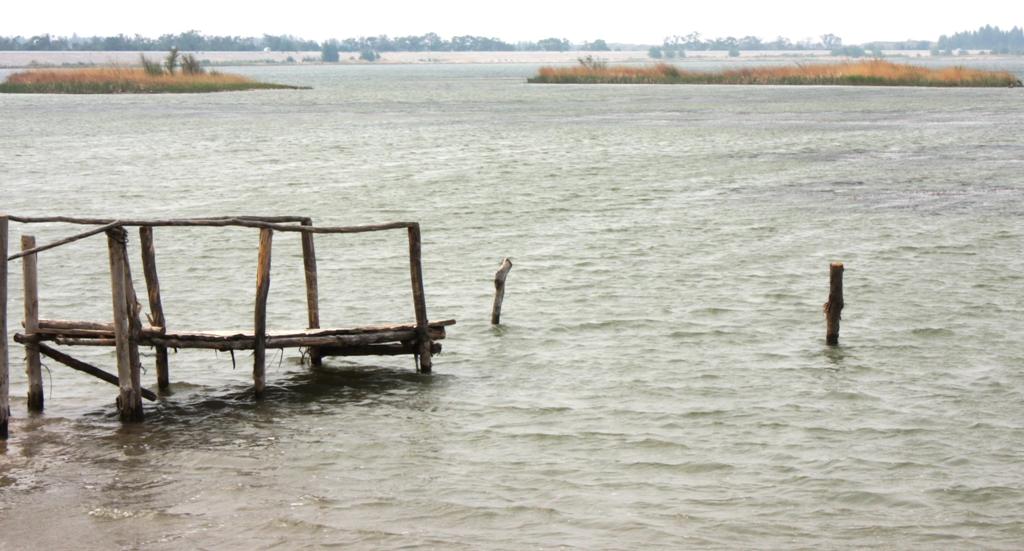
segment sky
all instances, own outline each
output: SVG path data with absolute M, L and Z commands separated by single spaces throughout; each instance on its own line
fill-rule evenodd
M 467 34 L 494 37 L 510 42 L 531 41 L 549 37 L 566 38 L 575 43 L 601 38 L 609 42 L 656 44 L 668 36 L 699 32 L 703 38 L 753 35 L 770 41 L 781 35 L 797 42 L 831 32 L 848 44 L 882 40 L 933 40 L 943 35 L 991 24 L 1006 28 L 1024 25 L 1024 9 L 1020 1 L 860 0 L 842 2 L 798 0 L 740 0 L 607 2 L 568 0 L 507 0 L 503 2 L 460 0 L 406 0 L 344 1 L 304 3 L 221 0 L 176 0 L 170 3 L 117 0 L 76 0 L 24 1 L 10 0 L 0 11 L 0 36 L 49 34 L 90 36 L 94 35 L 139 34 L 152 37 L 195 29 L 206 35 L 254 36 L 288 34 L 312 40 L 378 35 L 401 36 L 435 32 L 444 37 Z

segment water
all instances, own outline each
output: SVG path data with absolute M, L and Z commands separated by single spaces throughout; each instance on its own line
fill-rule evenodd
M 269 360 L 269 400 L 254 404 L 249 393 L 248 356 L 189 351 L 171 355 L 172 396 L 147 408 L 147 424 L 122 428 L 113 409 L 114 388 L 48 362 L 46 415 L 27 417 L 20 348 L 12 349 L 13 438 L 0 448 L 0 547 L 163 548 L 551 549 L 805 548 L 1012 549 L 1024 539 L 1024 476 L 1019 459 L 1024 453 L 1024 293 L 1024 163 L 1024 98 L 1019 90 L 636 86 L 527 86 L 528 66 L 248 67 L 244 73 L 315 89 L 192 96 L 0 96 L 1 209 L 12 213 L 152 217 L 307 213 L 323 225 L 419 220 L 424 228 L 424 265 L 430 317 L 458 319 L 431 376 L 416 375 L 409 358 L 334 359 L 312 373 L 291 353 Z M 157 250 L 170 326 L 181 329 L 246 327 L 251 323 L 257 236 L 252 230 L 157 230 Z M 324 325 L 413 320 L 403 235 L 396 233 L 318 239 Z M 104 240 L 95 238 L 40 255 L 42 316 L 100 319 L 110 317 Z M 270 328 L 300 328 L 304 322 L 300 245 L 294 235 L 275 236 Z M 846 262 L 846 303 L 840 348 L 823 345 L 828 262 Z M 493 274 L 503 256 L 513 257 L 501 329 L 488 326 Z M 71 233 L 70 227 L 33 227 L 41 243 Z M 110 369 L 111 351 L 73 350 Z M 13 281 L 11 317 L 20 319 L 20 281 Z

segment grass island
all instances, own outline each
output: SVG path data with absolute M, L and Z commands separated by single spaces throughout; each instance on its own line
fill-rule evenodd
M 264 89 L 302 89 L 302 87 L 255 81 L 244 76 L 208 71 L 190 54 L 180 57 L 175 48 L 168 55 L 164 63 L 154 62 L 141 55 L 141 67 L 121 66 L 81 68 L 42 69 L 28 70 L 11 74 L 0 85 L 0 93 L 96 94 L 149 93 L 199 93 Z
M 717 84 L 740 85 L 810 85 L 881 86 L 968 87 L 1019 87 L 1023 85 L 1014 73 L 1003 71 L 989 71 L 958 66 L 941 68 L 933 68 L 875 60 L 857 62 L 813 63 L 779 67 L 756 67 L 732 69 L 720 71 L 690 71 L 665 63 L 643 67 L 619 65 L 610 67 L 606 62 L 589 58 L 580 58 L 578 65 L 566 67 L 542 67 L 536 76 L 528 79 L 528 83 L 567 84 Z

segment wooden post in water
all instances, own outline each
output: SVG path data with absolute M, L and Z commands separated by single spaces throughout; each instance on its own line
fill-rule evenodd
M 830 264 L 830 289 L 828 300 L 824 305 L 824 310 L 826 317 L 827 324 L 826 341 L 827 345 L 838 345 L 840 327 L 841 311 L 844 307 L 843 292 L 843 277 L 844 267 L 843 263 L 836 262 Z
M 408 228 L 408 234 L 410 257 L 410 269 L 417 329 L 417 343 L 418 353 L 416 354 L 419 372 L 430 373 L 432 369 L 432 361 L 431 357 L 432 347 L 428 332 L 428 321 L 425 300 L 424 284 L 422 271 L 421 252 L 421 235 L 419 223 L 411 223 Z
M 131 331 L 129 323 L 128 296 L 126 285 L 126 247 L 127 233 L 122 227 L 107 230 L 112 292 L 112 302 L 119 389 L 118 406 L 120 418 L 123 422 L 135 422 L 143 420 L 141 389 L 133 381 L 133 364 L 131 354 Z
M 500 316 L 504 296 L 506 279 L 508 274 L 512 267 L 512 263 L 510 259 L 506 257 L 502 262 L 499 269 L 496 273 L 494 282 L 495 286 L 495 295 L 492 309 L 491 324 L 496 325 L 500 324 Z
M 150 325 L 166 328 L 166 322 L 162 304 L 161 294 L 155 256 L 155 247 L 152 227 L 143 226 L 139 228 L 143 267 L 147 290 L 148 300 L 150 308 Z M 161 392 L 166 392 L 169 388 L 169 371 L 167 347 L 158 345 L 154 347 L 156 358 L 156 364 L 158 388 Z
M 255 313 L 254 334 L 255 338 L 254 351 L 254 393 L 256 398 L 261 398 L 265 390 L 265 362 L 267 307 L 267 301 L 269 294 L 271 262 L 271 253 L 273 230 L 264 228 L 260 232 L 260 238 L 258 260 L 257 285 L 255 304 Z
M 10 416 L 9 397 L 9 360 L 7 325 L 8 271 L 8 235 L 9 221 L 7 215 L 0 214 L 0 440 L 7 440 L 9 436 L 9 420 Z
M 320 327 L 318 296 L 318 286 L 317 267 L 314 243 L 314 235 L 310 232 L 302 232 L 302 246 L 304 270 L 306 287 L 308 316 L 308 328 L 315 329 Z M 311 365 L 317 367 L 323 364 L 319 349 L 311 346 L 308 350 Z M 312 226 L 312 220 L 308 219 L 301 221 L 302 226 Z
M 139 343 L 142 337 L 141 308 L 134 286 L 127 249 L 127 232 L 125 232 L 125 241 L 119 245 L 122 249 L 122 257 L 124 261 L 125 291 L 126 295 L 129 331 L 129 356 L 131 363 L 131 383 L 135 393 L 141 395 L 141 374 L 142 368 L 139 347 Z
M 23 271 L 24 303 L 24 327 L 27 335 L 33 338 L 38 326 L 39 313 L 38 294 L 38 278 L 37 257 L 36 253 L 22 257 Z M 26 355 L 26 371 L 29 385 L 28 394 L 28 410 L 34 412 L 42 412 L 44 408 L 44 394 L 41 373 L 41 362 L 39 349 L 35 341 L 31 341 L 25 345 Z M 36 244 L 35 237 L 28 235 L 23 235 L 21 241 L 23 251 L 35 248 Z

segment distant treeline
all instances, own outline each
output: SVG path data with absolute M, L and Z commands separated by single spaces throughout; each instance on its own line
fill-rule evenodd
M 419 36 L 389 37 L 385 35 L 318 42 L 287 35 L 265 35 L 261 37 L 207 36 L 193 30 L 178 34 L 166 34 L 154 39 L 136 34 L 132 36 L 122 35 L 105 37 L 55 36 L 47 34 L 28 37 L 0 37 L 0 50 L 15 51 L 164 51 L 174 47 L 182 51 L 261 51 L 267 49 L 286 52 L 316 51 L 328 46 L 342 52 L 443 51 L 567 51 L 577 47 L 598 50 L 610 50 L 603 39 L 575 46 L 565 39 L 548 38 L 533 42 L 508 43 L 496 38 L 465 35 L 445 39 L 434 33 L 429 33 Z
M 46 34 L 28 37 L 0 37 L 0 50 L 77 51 L 166 51 L 173 47 L 183 51 L 262 51 L 296 52 L 303 51 L 371 52 L 524 51 L 567 51 L 572 50 L 605 51 L 613 49 L 603 40 L 573 44 L 563 38 L 547 38 L 532 42 L 509 43 L 497 38 L 467 35 L 444 38 L 435 33 L 412 36 L 390 37 L 386 35 L 328 40 L 321 43 L 288 35 L 254 37 L 201 35 L 198 31 L 192 30 L 179 34 L 166 34 L 154 39 L 136 34 L 103 37 L 57 36 Z M 824 50 L 841 51 L 845 48 L 840 37 L 830 34 L 823 35 L 817 40 L 811 39 L 795 42 L 780 36 L 772 40 L 765 40 L 755 36 L 704 38 L 698 32 L 664 38 L 663 44 L 650 47 L 651 57 L 682 57 L 686 51 L 793 50 Z M 951 36 L 942 35 L 937 41 L 913 40 L 891 42 L 874 42 L 862 45 L 865 50 L 939 50 L 945 52 L 960 50 L 989 50 L 999 53 L 1024 53 L 1024 31 L 1019 26 L 1003 32 L 999 27 L 986 26 L 974 31 L 957 32 Z
M 997 53 L 1010 54 L 1024 54 L 1024 29 L 1016 26 L 1009 30 L 1003 31 L 997 26 L 986 25 L 975 31 L 967 31 L 956 33 L 951 36 L 942 35 L 939 39 L 937 45 L 938 50 L 947 52 L 960 49 L 967 50 L 989 50 Z

